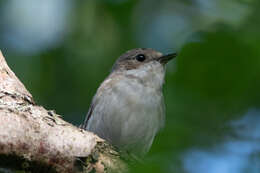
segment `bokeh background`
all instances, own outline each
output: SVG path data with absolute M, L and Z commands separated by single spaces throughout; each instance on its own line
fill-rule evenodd
M 199 173 L 260 173 L 260 167 L 260 57 L 260 1 L 256 0 L 109 0 L 46 0 L 42 1 L 30 0 L 0 0 L 0 47 L 10 66 L 32 94 L 37 103 L 62 115 L 64 119 L 76 125 L 80 124 L 83 120 L 95 91 L 99 85 L 108 74 L 113 63 L 119 55 L 130 49 L 138 47 L 149 47 L 166 53 L 178 51 L 179 57 L 169 64 L 164 89 L 167 116 L 165 129 L 157 136 L 150 152 L 142 165 L 132 166 L 132 172 Z

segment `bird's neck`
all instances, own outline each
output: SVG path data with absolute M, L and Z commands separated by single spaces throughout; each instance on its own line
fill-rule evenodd
M 120 73 L 126 77 L 133 78 L 131 79 L 137 80 L 146 86 L 151 87 L 157 89 L 161 89 L 164 82 L 165 71 L 165 67 L 159 63 L 157 62 L 149 62 L 151 63 L 147 63 L 136 69 L 121 71 Z

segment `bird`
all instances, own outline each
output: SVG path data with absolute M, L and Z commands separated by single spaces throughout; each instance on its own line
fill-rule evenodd
M 81 128 L 94 133 L 109 142 L 109 143 L 123 151 L 125 151 L 139 157 L 144 157 L 149 150 L 157 133 L 164 127 L 165 121 L 165 107 L 162 89 L 164 82 L 166 67 L 167 62 L 177 56 L 177 53 L 163 54 L 150 48 L 138 48 L 127 51 L 118 58 L 113 66 L 111 71 L 107 78 L 102 82 L 93 98 L 89 109 Z

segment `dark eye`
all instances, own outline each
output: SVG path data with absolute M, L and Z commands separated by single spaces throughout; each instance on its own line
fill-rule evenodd
M 136 60 L 142 62 L 146 59 L 145 55 L 143 54 L 139 54 L 136 56 Z

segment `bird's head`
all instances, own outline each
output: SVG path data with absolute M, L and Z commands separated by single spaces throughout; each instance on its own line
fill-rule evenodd
M 165 66 L 166 63 L 178 55 L 175 53 L 164 55 L 161 53 L 152 49 L 148 48 L 136 48 L 138 49 L 133 49 L 128 51 L 119 57 L 115 63 L 112 69 L 112 73 L 114 71 L 128 70 L 132 70 L 141 68 L 147 64 L 155 63 Z

